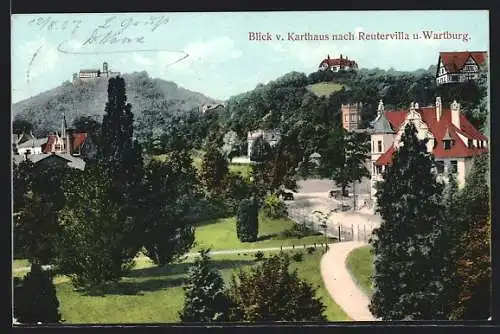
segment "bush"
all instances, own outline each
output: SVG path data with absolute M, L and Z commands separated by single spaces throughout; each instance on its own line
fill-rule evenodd
M 307 250 L 308 254 L 312 254 L 317 250 L 313 247 L 308 247 Z
M 257 261 L 261 261 L 264 257 L 264 253 L 261 251 L 259 251 L 255 253 L 255 257 Z
M 303 237 L 317 235 L 321 235 L 321 233 L 320 232 L 316 232 L 310 228 L 310 227 L 305 224 L 301 224 L 297 223 L 298 224 L 295 224 L 290 228 L 280 233 L 278 236 L 279 239 L 297 238 L 300 239 Z
M 238 213 L 238 218 L 236 224 L 236 230 L 238 239 L 242 242 L 253 242 L 257 240 L 258 234 L 258 206 L 254 198 L 247 199 L 243 199 L 240 203 Z
M 57 298 L 55 287 L 52 280 L 52 276 L 51 272 L 43 270 L 39 264 L 33 264 L 29 273 L 27 273 L 23 280 L 15 280 L 14 291 L 14 317 L 21 323 L 56 323 L 60 322 L 61 318 L 59 311 L 59 302 Z
M 287 216 L 287 209 L 286 205 L 277 195 L 273 194 L 266 196 L 263 206 L 263 211 L 267 217 L 274 219 L 282 218 Z
M 290 261 L 286 254 L 281 253 L 265 259 L 262 263 L 247 270 L 240 270 L 238 274 L 232 276 L 230 283 L 231 313 L 231 321 L 244 321 L 248 322 L 263 321 L 326 321 L 324 314 L 325 307 L 320 298 L 316 297 L 316 291 L 308 282 L 301 279 L 298 275 L 297 270 L 291 271 L 289 267 Z
M 303 253 L 301 252 L 297 252 L 292 255 L 292 259 L 296 262 L 301 262 L 303 259 Z

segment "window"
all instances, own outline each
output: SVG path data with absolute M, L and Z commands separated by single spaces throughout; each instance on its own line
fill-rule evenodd
M 453 141 L 451 140 L 443 140 L 444 149 L 447 150 L 451 149 L 452 145 L 453 145 Z
M 450 160 L 449 170 L 450 168 L 449 172 L 452 173 L 457 173 L 458 167 L 457 162 L 456 160 L 452 160 L 451 162 Z
M 372 152 L 375 152 L 375 145 L 373 140 L 372 143 Z
M 471 148 L 473 147 L 473 140 L 469 138 L 467 144 L 468 147 Z
M 444 162 L 442 161 L 437 161 L 435 162 L 436 168 L 436 170 L 438 174 L 443 174 L 444 172 Z
M 382 172 L 382 166 L 378 165 L 376 167 L 376 172 L 377 174 L 381 174 Z
M 347 122 L 349 121 L 349 115 L 346 114 L 344 117 L 344 121 Z
M 378 147 L 378 152 L 382 152 L 382 141 L 379 140 L 377 143 Z

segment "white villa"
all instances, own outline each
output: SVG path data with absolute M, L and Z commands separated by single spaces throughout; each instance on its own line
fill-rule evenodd
M 400 145 L 400 139 L 406 125 L 412 122 L 418 130 L 417 136 L 421 139 L 428 138 L 427 150 L 434 155 L 436 163 L 436 171 L 439 179 L 446 181 L 447 176 L 450 172 L 456 174 L 459 187 L 463 187 L 465 179 L 471 168 L 474 156 L 488 151 L 488 138 L 477 130 L 460 111 L 460 104 L 453 100 L 449 109 L 442 108 L 441 98 L 437 96 L 435 106 L 419 107 L 417 103 L 412 103 L 409 110 L 385 111 L 382 100 L 379 104 L 377 118 L 372 122 L 371 141 L 371 155 L 372 175 L 371 179 L 372 197 L 376 194 L 375 183 L 382 179 L 381 173 L 392 161 L 393 154 Z
M 252 147 L 254 142 L 258 137 L 263 137 L 268 143 L 269 141 L 270 146 L 273 147 L 277 144 L 281 137 L 281 135 L 279 131 L 275 130 L 262 130 L 261 129 L 257 130 L 248 132 L 247 139 L 248 147 L 247 151 L 247 155 L 248 159 L 250 159 Z

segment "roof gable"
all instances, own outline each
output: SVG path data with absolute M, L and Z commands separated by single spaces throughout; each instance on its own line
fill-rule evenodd
M 472 58 L 477 65 L 481 66 L 485 65 L 487 57 L 487 53 L 483 51 L 482 52 L 476 51 L 471 52 L 465 51 L 463 52 L 440 52 L 439 60 L 438 63 L 442 62 L 445 68 L 448 73 L 454 73 L 460 71 L 464 66 L 467 61 Z

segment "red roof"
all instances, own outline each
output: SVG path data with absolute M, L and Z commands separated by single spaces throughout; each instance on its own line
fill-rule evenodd
M 342 55 L 338 58 L 331 59 L 329 56 L 322 61 L 321 62 L 319 66 L 321 67 L 325 62 L 330 66 L 336 66 L 338 65 L 342 67 L 347 66 L 352 67 L 356 67 L 357 65 L 357 63 L 353 60 L 349 60 L 346 58 L 342 58 Z
M 77 150 L 79 146 L 81 146 L 84 142 L 87 137 L 87 133 L 74 133 L 73 136 L 73 150 Z
M 51 153 L 51 149 L 54 144 L 56 141 L 56 136 L 54 135 L 49 135 L 48 138 L 47 143 L 46 143 L 44 148 L 43 149 L 43 153 Z
M 460 113 L 460 129 L 453 125 L 451 119 L 451 109 L 444 109 L 439 121 L 437 120 L 435 107 L 425 107 L 418 109 L 418 112 L 437 142 L 435 147 L 432 152 L 435 158 L 467 157 L 471 157 L 487 151 L 487 148 L 470 147 L 459 138 L 459 134 L 469 139 L 484 141 L 489 139 L 479 132 L 467 119 L 464 115 Z M 389 112 L 384 114 L 395 129 L 399 129 L 406 117 L 408 111 Z M 391 163 L 393 154 L 396 149 L 392 145 L 388 150 L 377 159 L 375 165 L 386 165 Z M 454 142 L 450 149 L 445 150 L 443 141 L 442 140 L 445 135 L 447 130 Z
M 467 51 L 463 52 L 440 52 L 440 58 L 448 73 L 452 73 L 460 71 L 464 66 L 469 57 L 472 57 L 479 66 L 481 66 L 485 64 L 487 57 L 487 53 L 483 51 L 474 51 L 470 52 Z

